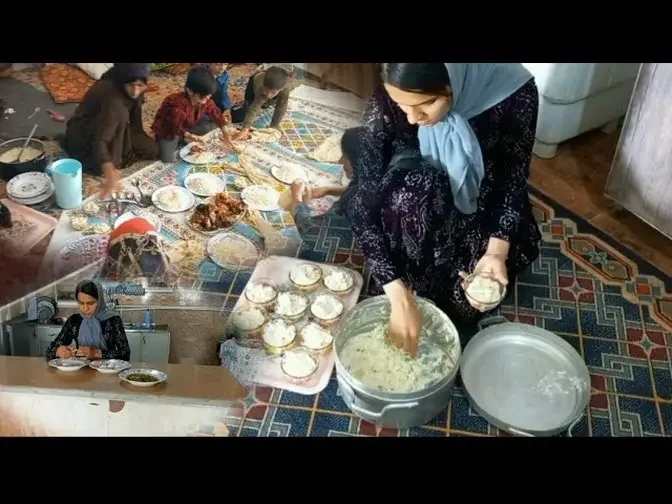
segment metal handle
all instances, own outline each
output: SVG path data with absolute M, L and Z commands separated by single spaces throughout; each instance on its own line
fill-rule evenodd
M 574 437 L 572 433 L 573 429 L 577 426 L 584 417 L 584 413 L 581 413 L 576 419 L 572 421 L 568 427 L 566 432 L 568 437 Z M 525 431 L 522 431 L 512 427 L 508 427 L 510 428 L 506 429 L 509 433 L 523 437 L 537 437 Z
M 356 414 L 363 417 L 368 417 L 376 420 L 380 420 L 389 412 L 395 410 L 400 410 L 409 409 L 417 407 L 419 403 L 415 401 L 408 403 L 400 403 L 387 405 L 378 412 L 373 412 L 357 405 L 356 401 L 358 398 L 354 390 L 343 380 L 339 380 L 339 384 L 342 394 L 349 397 L 350 409 Z
M 493 325 L 497 325 L 501 324 L 510 323 L 508 319 L 500 315 L 496 315 L 482 320 L 477 323 L 478 331 L 485 329 L 485 328 Z
M 573 429 L 577 426 L 583 418 L 585 414 L 586 413 L 582 413 L 571 423 L 567 430 L 567 437 L 574 437 L 572 433 Z
M 520 436 L 525 437 L 530 437 L 534 438 L 535 436 L 532 434 L 516 429 L 512 427 L 510 427 L 507 429 L 509 433 Z

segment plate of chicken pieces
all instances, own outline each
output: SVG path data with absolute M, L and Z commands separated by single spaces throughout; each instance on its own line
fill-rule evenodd
M 199 204 L 187 218 L 188 224 L 195 230 L 204 234 L 213 235 L 232 227 L 240 221 L 244 216 L 248 209 L 245 203 L 223 192 L 221 192 Z

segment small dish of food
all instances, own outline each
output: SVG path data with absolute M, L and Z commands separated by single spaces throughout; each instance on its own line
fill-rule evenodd
M 280 193 L 270 186 L 264 185 L 250 185 L 241 191 L 241 199 L 252 209 L 264 212 L 272 212 L 280 210 L 279 203 Z
M 75 358 L 65 358 L 67 359 L 56 358 L 49 361 L 48 365 L 57 369 L 64 372 L 72 372 L 77 371 L 89 365 L 89 361 L 85 359 Z
M 314 322 L 308 322 L 301 330 L 299 334 L 300 338 L 300 345 L 309 350 L 318 353 L 325 353 L 331 349 L 334 339 L 329 330 Z
M 241 191 L 247 188 L 250 184 L 250 183 L 247 178 L 240 176 L 238 176 L 233 179 L 232 186 L 233 184 L 234 188 L 240 191 Z
M 118 373 L 121 380 L 131 385 L 138 387 L 149 387 L 157 385 L 166 381 L 168 376 L 163 372 L 157 370 L 145 368 L 131 368 Z
M 250 281 L 246 287 L 244 294 L 247 301 L 262 308 L 268 308 L 274 303 L 278 295 L 278 289 L 271 280 L 263 280 L 262 279 L 255 281 Z
M 195 195 L 203 197 L 211 197 L 225 190 L 226 185 L 222 178 L 214 174 L 208 173 L 192 173 L 184 179 L 184 186 Z
M 195 199 L 193 194 L 185 188 L 180 186 L 163 186 L 155 191 L 151 196 L 152 202 L 156 208 L 162 211 L 172 213 L 181 213 L 193 207 L 195 203 Z
M 335 294 L 343 296 L 348 294 L 352 291 L 355 282 L 352 274 L 344 268 L 333 268 L 323 277 L 323 283 L 326 289 Z
M 270 355 L 279 355 L 295 346 L 297 333 L 294 325 L 281 319 L 273 319 L 267 323 L 264 328 L 262 337 L 265 351 Z
M 100 211 L 100 206 L 94 201 L 87 201 L 81 206 L 82 210 L 86 215 L 93 216 L 97 215 Z
M 469 301 L 478 305 L 484 311 L 488 311 L 498 306 L 506 295 L 507 290 L 505 286 L 492 276 L 487 274 L 473 273 L 464 277 L 463 284 L 465 295 Z
M 271 167 L 270 171 L 273 177 L 284 184 L 290 185 L 296 181 L 305 181 L 307 177 L 305 170 L 299 166 L 291 164 L 285 164 L 280 166 L 274 165 Z
M 338 297 L 331 294 L 321 294 L 314 298 L 310 306 L 310 311 L 312 316 L 321 326 L 326 327 L 332 326 L 337 322 L 344 311 L 344 302 Z
M 319 366 L 319 361 L 312 353 L 303 349 L 297 348 L 283 353 L 280 362 L 280 366 L 283 374 L 293 382 L 298 383 L 304 382 L 314 375 Z
M 122 371 L 131 367 L 131 364 L 127 361 L 115 359 L 108 359 L 104 360 L 97 360 L 90 363 L 88 366 L 103 374 L 116 374 Z
M 234 311 L 231 316 L 231 324 L 238 334 L 240 336 L 250 338 L 260 335 L 263 328 L 267 321 L 267 316 L 262 310 L 256 307 L 244 307 Z
M 275 313 L 286 320 L 292 322 L 296 322 L 303 318 L 307 311 L 310 304 L 309 299 L 303 294 L 295 292 L 282 292 L 278 294 L 275 304 Z
M 298 265 L 291 270 L 289 274 L 289 279 L 292 284 L 299 289 L 305 291 L 310 291 L 317 288 L 323 276 L 323 271 L 319 266 L 308 263 L 304 263 Z
M 88 226 L 88 217 L 84 214 L 80 213 L 70 214 L 70 222 L 72 226 L 75 230 L 80 232 L 85 230 Z

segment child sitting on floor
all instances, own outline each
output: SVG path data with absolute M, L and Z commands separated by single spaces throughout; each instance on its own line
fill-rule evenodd
M 300 235 L 305 236 L 313 226 L 313 212 L 309 204 L 313 200 L 329 196 L 333 196 L 339 198 L 328 211 L 326 215 L 343 215 L 344 211 L 343 204 L 340 198 L 345 194 L 348 189 L 349 185 L 338 185 L 310 188 L 302 181 L 295 181 L 291 186 L 292 205 L 291 212 Z M 343 170 L 348 180 L 353 184 L 353 168 L 351 159 L 355 156 L 357 149 L 358 135 L 362 127 L 347 129 L 341 139 L 341 157 L 338 163 L 343 165 Z
M 275 108 L 270 127 L 277 128 L 284 117 L 288 105 L 290 90 L 289 82 L 293 74 L 293 66 L 276 64 L 263 71 L 258 72 L 249 79 L 245 92 L 244 105 L 232 109 L 232 122 L 237 123 L 242 123 L 241 130 L 233 136 L 233 140 L 248 140 L 251 136 L 250 129 L 263 109 L 274 106 Z
M 184 92 L 175 93 L 165 98 L 156 115 L 152 128 L 158 145 L 160 158 L 163 163 L 174 162 L 177 148 L 185 143 L 203 141 L 202 137 L 216 127 L 221 128 L 223 141 L 226 146 L 231 147 L 230 139 L 225 127 L 228 121 L 211 98 L 218 88 L 217 82 L 208 68 L 198 66 L 191 69 L 187 75 Z

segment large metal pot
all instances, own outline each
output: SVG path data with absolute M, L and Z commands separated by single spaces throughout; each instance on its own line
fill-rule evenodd
M 40 150 L 41 154 L 37 157 L 29 161 L 17 163 L 6 163 L 0 162 L 0 179 L 7 181 L 19 174 L 29 172 L 42 172 L 47 168 L 48 160 L 45 144 L 39 140 L 32 138 L 27 147 L 31 147 L 35 149 Z M 21 148 L 28 137 L 14 139 L 0 143 L 0 156 L 6 152 L 16 147 Z
M 430 421 L 446 408 L 450 401 L 461 354 L 457 330 L 451 320 L 432 303 L 424 298 L 417 299 L 425 324 L 433 325 L 432 332 L 454 343 L 454 365 L 444 378 L 428 388 L 410 393 L 381 392 L 362 383 L 351 375 L 341 362 L 339 355 L 350 337 L 371 329 L 376 324 L 389 321 L 390 305 L 386 295 L 381 295 L 363 301 L 345 315 L 334 333 L 337 380 L 341 397 L 354 414 L 369 422 L 385 427 L 401 429 L 424 425 Z

